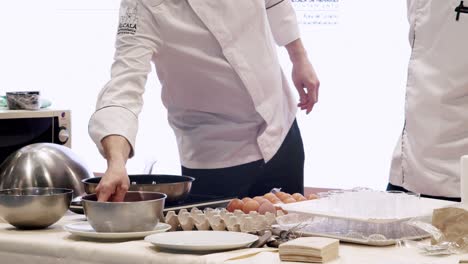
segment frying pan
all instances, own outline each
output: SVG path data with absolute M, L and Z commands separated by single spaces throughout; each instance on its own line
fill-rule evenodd
M 189 194 L 192 184 L 195 179 L 193 177 L 185 176 L 154 174 L 142 174 L 138 175 L 129 175 L 130 183 L 129 191 L 145 191 L 165 193 L 167 195 L 166 202 L 170 202 L 183 201 Z M 82 180 L 86 194 L 93 194 L 101 179 L 101 177 L 95 177 Z

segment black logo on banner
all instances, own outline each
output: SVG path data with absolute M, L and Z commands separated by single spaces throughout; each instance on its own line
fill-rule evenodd
M 129 34 L 133 35 L 136 33 L 138 21 L 137 13 L 138 5 L 133 6 L 135 7 L 128 7 L 124 10 L 123 14 L 120 15 L 118 31 L 118 34 Z
M 455 12 L 457 13 L 456 17 L 456 21 L 459 21 L 460 17 L 460 13 L 468 13 L 468 7 L 464 6 L 464 1 L 461 1 L 460 5 L 457 8 L 456 6 Z

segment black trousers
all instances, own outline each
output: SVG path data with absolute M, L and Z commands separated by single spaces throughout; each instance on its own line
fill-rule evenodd
M 462 201 L 461 200 L 460 198 L 449 197 L 433 196 L 421 194 L 421 197 L 436 199 L 443 200 L 458 202 Z M 388 182 L 387 191 L 396 191 L 409 192 L 409 191 L 402 187 L 394 185 Z
M 192 184 L 191 194 L 212 195 L 227 197 L 239 197 L 263 195 L 268 192 L 273 188 L 280 188 L 284 191 L 290 193 L 303 193 L 304 189 L 304 151 L 303 144 L 299 128 L 295 120 L 280 148 L 274 156 L 269 162 L 265 163 L 264 160 L 260 160 L 238 166 L 216 169 L 191 169 L 182 166 L 182 175 L 191 176 L 197 179 Z

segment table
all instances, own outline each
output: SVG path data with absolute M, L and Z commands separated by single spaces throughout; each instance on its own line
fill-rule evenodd
M 176 252 L 161 251 L 150 244 L 141 240 L 122 242 L 100 242 L 84 239 L 74 236 L 63 230 L 63 225 L 71 222 L 84 221 L 84 216 L 69 212 L 57 223 L 51 227 L 43 230 L 18 230 L 5 223 L 0 223 L 0 264 L 6 264 L 35 263 L 39 264 L 46 263 L 88 264 L 101 263 L 125 264 L 130 263 L 185 264 L 220 263 L 259 264 L 266 263 L 277 264 L 281 263 L 277 252 L 264 252 L 272 249 L 246 249 L 229 252 L 199 255 Z M 374 263 L 383 264 L 413 264 L 417 263 L 432 264 L 456 264 L 462 256 L 434 257 L 421 256 L 415 248 L 379 247 L 372 247 L 349 244 L 340 244 L 340 258 L 328 264 L 370 264 Z M 247 254 L 255 254 L 249 258 L 234 260 L 229 259 L 242 256 Z

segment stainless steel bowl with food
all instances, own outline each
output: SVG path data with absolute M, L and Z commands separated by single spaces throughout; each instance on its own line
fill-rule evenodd
M 45 228 L 57 222 L 65 214 L 69 207 L 72 199 L 73 190 L 61 188 L 25 188 L 21 189 L 14 189 L 0 190 L 0 217 L 10 224 L 21 229 L 38 229 Z
M 74 190 L 74 197 L 79 196 L 84 194 L 84 187 L 81 181 L 87 178 L 94 177 L 93 173 L 87 168 L 82 160 L 68 148 L 57 144 L 45 143 L 37 143 L 22 148 L 10 155 L 0 166 L 0 189 L 25 188 L 36 187 L 65 188 Z
M 149 175 L 129 175 L 130 184 L 129 191 L 158 192 L 166 194 L 167 196 L 166 202 L 183 201 L 188 195 L 191 189 L 192 183 L 195 179 L 193 177 L 185 176 L 154 174 Z M 93 194 L 101 179 L 101 177 L 94 177 L 82 181 L 84 185 L 85 192 L 88 194 Z
M 162 217 L 166 196 L 165 194 L 156 192 L 135 192 L 131 191 L 126 194 L 123 202 L 98 202 L 96 194 L 85 195 L 82 199 L 83 209 L 88 221 L 95 231 L 100 232 L 140 232 L 153 230 L 159 222 L 159 219 Z

